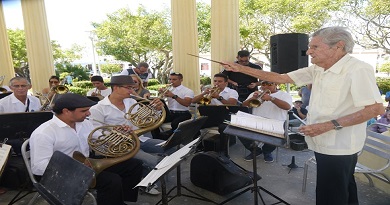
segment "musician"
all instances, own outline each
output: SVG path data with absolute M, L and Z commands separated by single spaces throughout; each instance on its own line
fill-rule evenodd
M 53 75 L 53 77 L 52 75 L 49 79 L 49 87 L 47 87 L 43 89 L 42 88 L 42 93 L 44 96 L 48 96 L 48 95 L 51 91 L 52 88 L 59 85 L 60 84 L 60 80 L 58 76 Z
M 151 77 L 151 74 L 149 72 L 149 67 L 148 63 L 144 62 L 140 62 L 135 68 L 131 68 L 124 70 L 119 74 L 122 75 L 128 75 L 135 74 L 139 76 L 142 80 L 143 82 L 143 86 L 146 87 L 147 87 L 149 78 Z
M 149 90 L 146 89 L 143 85 L 142 80 L 139 76 L 135 74 L 131 74 L 130 76 L 131 76 L 134 82 L 135 83 L 133 87 L 134 87 L 134 92 L 132 94 L 135 96 L 132 98 L 137 99 L 139 97 L 148 99 L 149 97 L 150 99 L 150 94 Z
M 28 95 L 28 91 L 32 86 L 28 80 L 26 78 L 22 77 L 13 77 L 9 82 L 9 86 L 13 92 L 13 93 L 1 99 L 0 100 L 0 113 L 26 112 L 28 112 L 39 111 L 41 106 L 40 100 L 36 97 L 34 96 Z
M 100 100 L 107 96 L 111 94 L 111 92 L 112 92 L 110 88 L 108 88 L 104 85 L 104 81 L 102 77 L 100 76 L 92 76 L 91 79 L 91 81 L 93 85 L 95 88 L 90 90 L 87 92 L 87 96 L 94 96 L 99 97 Z
M 276 83 L 265 81 L 261 81 L 261 89 L 264 93 L 264 91 L 269 90 L 272 94 L 264 94 L 261 98 L 262 101 L 265 101 L 258 107 L 252 108 L 252 114 L 255 115 L 271 119 L 274 119 L 284 121 L 288 120 L 288 112 L 291 108 L 292 103 L 292 99 L 291 95 L 283 91 L 278 90 Z M 267 163 L 272 163 L 274 160 L 272 154 L 272 152 L 277 148 L 273 145 L 265 144 L 260 149 L 256 144 L 256 152 L 257 156 L 263 154 L 264 156 L 264 161 Z M 258 99 L 262 92 L 256 91 L 249 95 L 242 105 L 249 107 L 252 100 Z M 239 137 L 240 142 L 241 141 L 245 148 L 252 152 L 253 150 L 253 142 L 254 141 Z M 253 154 L 251 153 L 250 154 L 245 157 L 244 160 L 249 161 L 253 161 Z
M 260 84 L 257 78 L 243 73 L 232 72 L 225 69 L 222 73 L 228 76 L 229 87 L 234 89 L 238 92 L 239 96 L 238 101 L 242 102 L 247 99 L 248 95 L 257 90 L 257 88 Z M 249 51 L 245 50 L 242 50 L 237 53 L 237 59 L 236 63 L 256 69 L 262 70 L 262 67 L 258 65 L 254 64 L 249 61 L 250 59 L 250 55 Z
M 237 91 L 232 89 L 228 87 L 228 77 L 224 74 L 220 73 L 216 73 L 218 74 L 215 74 L 213 79 L 214 89 L 217 88 L 219 89 L 219 92 L 214 92 L 211 96 L 211 100 L 210 105 L 220 105 L 224 104 L 231 105 L 237 105 L 238 99 L 238 95 Z M 192 100 L 193 103 L 199 103 L 203 97 L 204 97 L 214 90 L 210 89 L 212 88 L 208 88 L 200 94 L 194 97 Z
M 91 121 L 85 120 L 90 114 L 89 108 L 97 103 L 90 100 L 83 96 L 70 93 L 62 95 L 57 101 L 53 108 L 54 115 L 52 119 L 39 126 L 32 134 L 30 140 L 31 166 L 33 175 L 42 176 L 46 168 L 52 155 L 56 151 L 60 151 L 72 157 L 74 151 L 82 152 L 85 156 L 89 156 L 89 148 L 87 138 L 94 127 Z M 138 188 L 132 188 L 141 181 L 142 173 L 142 161 L 132 158 L 131 159 L 121 162 L 106 169 L 96 176 L 97 201 L 98 205 L 123 205 L 125 201 L 137 201 L 138 195 Z
M 173 134 L 173 130 L 177 128 L 179 123 L 186 120 L 191 119 L 192 115 L 189 111 L 189 107 L 194 96 L 194 92 L 190 89 L 182 85 L 183 77 L 182 73 L 174 72 L 170 73 L 169 80 L 171 84 L 172 88 L 165 92 L 164 96 L 167 97 L 167 104 L 169 111 L 166 118 L 165 122 L 171 122 L 171 129 L 160 133 L 159 129 L 152 131 L 153 136 L 154 138 L 166 140 Z M 164 92 L 163 89 L 160 89 L 160 92 Z
M 316 204 L 358 204 L 357 189 L 353 174 L 357 161 L 357 154 L 363 147 L 366 136 L 366 121 L 383 113 L 383 103 L 375 80 L 374 69 L 368 64 L 350 55 L 353 51 L 354 43 L 352 36 L 344 27 L 330 27 L 320 29 L 311 35 L 311 39 L 306 53 L 311 56 L 311 66 L 303 68 L 284 74 L 256 70 L 248 67 L 233 63 L 226 63 L 223 68 L 235 72 L 242 72 L 264 80 L 280 83 L 293 83 L 298 86 L 312 84 L 312 89 L 307 118 L 307 125 L 299 127 L 299 131 L 304 134 L 309 149 L 313 150 L 316 158 L 317 166 Z
M 106 124 L 115 125 L 126 125 L 130 126 L 134 130 L 139 129 L 136 127 L 128 120 L 123 117 L 128 111 L 130 107 L 136 103 L 136 100 L 132 99 L 130 95 L 133 91 L 134 82 L 130 76 L 126 75 L 112 76 L 110 84 L 111 85 L 112 93 L 107 97 L 100 101 L 90 109 L 91 115 L 92 120 L 95 127 L 102 126 Z M 157 139 L 151 139 L 143 135 L 144 136 L 139 136 L 140 144 L 140 148 L 139 152 L 135 156 L 135 158 L 140 159 L 144 162 L 144 165 L 148 170 L 153 169 L 161 158 L 158 154 L 170 154 L 173 150 L 166 151 L 165 153 L 163 148 L 157 145 L 164 141 Z M 155 105 L 157 109 L 162 110 L 163 104 L 160 99 L 155 99 L 150 103 Z

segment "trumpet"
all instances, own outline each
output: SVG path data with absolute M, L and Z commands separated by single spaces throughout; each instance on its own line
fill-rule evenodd
M 205 105 L 207 105 L 211 103 L 212 95 L 216 94 L 214 93 L 218 93 L 220 92 L 220 88 L 217 86 L 215 86 L 211 88 L 208 94 L 204 95 L 200 100 L 199 103 Z
M 160 99 L 165 97 L 165 94 L 172 88 L 173 84 L 172 83 L 168 85 L 163 88 L 160 92 L 158 96 L 159 99 L 160 97 Z
M 258 97 L 249 101 L 249 107 L 253 107 L 255 108 L 261 106 L 261 104 L 265 101 L 261 99 L 265 94 L 271 94 L 271 92 L 268 88 L 267 90 L 260 90 L 261 93 L 258 96 Z
M 105 97 L 101 95 L 101 89 L 100 91 L 97 87 L 95 90 L 91 95 L 91 96 L 95 96 L 96 97 L 100 99 L 98 100 L 101 100 Z
M 63 85 L 58 85 L 51 88 L 51 92 L 49 93 L 47 97 L 45 95 L 46 100 L 45 101 L 42 105 L 40 109 L 42 111 L 47 111 L 51 109 L 53 105 L 55 98 L 57 94 L 64 94 L 68 92 L 69 92 L 69 88 L 67 86 Z M 52 94 L 51 98 L 50 99 L 50 94 Z

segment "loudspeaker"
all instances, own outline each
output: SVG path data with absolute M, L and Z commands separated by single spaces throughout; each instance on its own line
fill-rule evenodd
M 270 37 L 271 59 L 271 71 L 279 73 L 287 73 L 298 69 L 304 67 L 308 67 L 308 57 L 306 54 L 308 47 L 308 41 L 309 37 L 307 34 L 297 33 L 290 33 L 286 34 L 278 34 Z

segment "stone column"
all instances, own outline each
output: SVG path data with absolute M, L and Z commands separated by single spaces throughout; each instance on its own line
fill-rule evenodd
M 234 61 L 239 50 L 240 46 L 239 21 L 239 1 L 235 0 L 211 0 L 211 59 L 219 61 Z M 214 74 L 221 72 L 223 68 L 217 63 L 211 63 L 211 79 Z
M 196 13 L 196 0 L 171 0 L 172 20 L 172 36 L 173 58 L 173 71 L 182 73 L 184 77 L 183 84 L 187 87 L 193 90 L 195 94 L 200 93 L 200 84 L 199 59 L 191 56 L 187 55 L 187 53 L 198 55 L 199 52 L 198 43 L 197 18 Z
M 30 76 L 32 81 L 33 91 L 41 91 L 45 87 L 49 87 L 48 81 L 49 77 L 55 74 L 52 50 L 49 33 L 46 12 L 44 0 L 21 0 L 21 4 L 22 8 L 24 23 L 24 28 L 26 36 L 26 42 L 28 61 L 29 68 L 30 72 Z
M 9 80 L 13 77 L 15 76 L 11 52 L 6 26 L 3 9 L 2 3 L 0 0 L 0 53 L 0 76 L 5 76 L 5 78 L 3 82 L 3 85 L 8 85 Z

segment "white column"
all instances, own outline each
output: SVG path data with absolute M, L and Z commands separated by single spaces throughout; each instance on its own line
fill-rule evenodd
M 12 59 L 11 51 L 10 47 L 9 40 L 7 33 L 6 25 L 4 15 L 2 3 L 0 0 L 0 53 L 0 76 L 5 76 L 5 78 L 3 82 L 3 85 L 8 85 L 9 80 L 13 77 L 15 76 L 15 74 Z
M 219 61 L 234 61 L 239 50 L 240 46 L 239 42 L 240 38 L 239 29 L 239 0 L 211 0 L 211 59 Z M 211 63 L 211 77 L 215 74 L 221 72 L 223 67 L 216 63 Z
M 45 7 L 44 0 L 21 0 L 22 9 L 24 22 L 24 28 L 26 36 L 26 42 L 28 61 L 30 73 L 31 78 L 34 91 L 41 91 L 44 87 L 48 87 L 48 81 L 50 76 L 55 74 L 53 59 L 52 49 L 51 45 L 47 21 L 46 11 Z
M 198 44 L 197 17 L 196 16 L 196 0 L 171 0 L 172 20 L 172 31 L 173 63 L 173 71 L 182 73 L 184 78 L 183 83 L 185 86 L 193 90 L 195 94 L 200 92 L 200 84 L 199 59 L 191 56 L 187 55 L 187 53 L 198 55 L 199 51 Z

